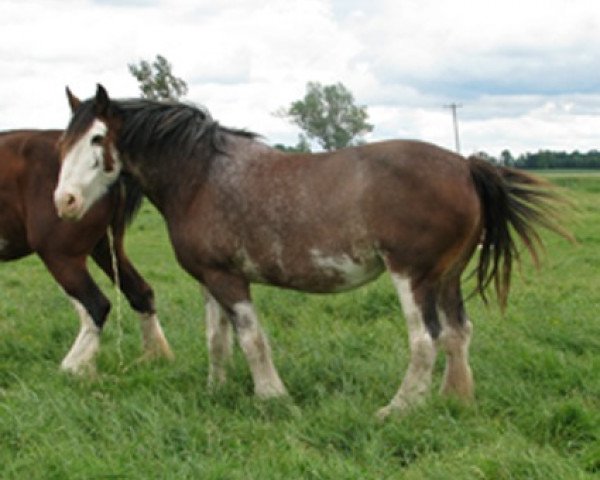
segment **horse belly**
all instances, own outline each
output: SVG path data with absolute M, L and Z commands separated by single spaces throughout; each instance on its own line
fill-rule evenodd
M 322 284 L 322 289 L 316 291 L 331 292 L 339 292 L 354 289 L 371 281 L 378 277 L 384 270 L 384 264 L 381 258 L 374 253 L 355 256 L 345 253 L 334 255 L 325 254 L 317 249 L 314 249 L 310 252 L 315 276 L 318 280 L 316 285 Z
M 275 265 L 270 262 L 254 262 L 248 259 L 243 264 L 243 270 L 246 277 L 252 282 L 268 284 L 303 291 L 317 293 L 327 293 L 340 292 L 353 289 L 369 282 L 378 277 L 385 269 L 383 261 L 375 252 L 360 255 L 345 253 L 328 254 L 316 249 L 311 249 L 307 254 L 291 256 L 287 258 L 279 258 Z

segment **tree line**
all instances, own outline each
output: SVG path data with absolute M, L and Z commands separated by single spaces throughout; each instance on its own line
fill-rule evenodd
M 501 153 L 499 157 L 494 157 L 483 152 L 478 153 L 479 156 L 493 163 L 506 166 L 523 169 L 600 169 L 600 150 L 593 149 L 587 152 L 581 152 L 576 150 L 571 152 L 562 151 L 540 150 L 534 153 L 532 152 L 521 154 L 516 157 L 513 156 L 510 151 L 505 149 Z
M 367 106 L 355 105 L 352 93 L 341 83 L 323 85 L 317 82 L 309 82 L 306 87 L 306 93 L 303 98 L 293 102 L 287 107 L 280 108 L 274 115 L 287 120 L 301 129 L 296 145 L 288 146 L 276 143 L 275 148 L 290 152 L 310 152 L 312 140 L 325 150 L 333 150 L 363 143 L 363 135 L 373 130 L 373 125 L 368 122 Z M 505 148 L 497 158 L 483 152 L 478 152 L 479 156 L 495 164 L 524 169 L 600 169 L 600 150 L 591 150 L 587 153 L 543 150 L 533 153 L 527 153 L 514 157 L 509 150 Z M 157 55 L 153 63 L 143 60 L 138 64 L 128 64 L 130 73 L 138 80 L 141 96 L 152 99 L 175 100 L 186 95 L 188 90 L 186 82 L 172 74 L 172 65 L 162 55 Z

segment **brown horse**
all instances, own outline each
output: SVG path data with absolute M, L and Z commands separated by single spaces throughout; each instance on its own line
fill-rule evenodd
M 99 336 L 111 305 L 87 271 L 86 262 L 89 255 L 113 281 L 114 273 L 107 228 L 112 227 L 116 262 L 121 289 L 132 307 L 140 315 L 145 355 L 161 354 L 168 357 L 172 355 L 155 312 L 153 291 L 131 264 L 123 249 L 123 240 L 126 223 L 132 216 L 141 199 L 141 193 L 134 185 L 124 181 L 117 183 L 84 217 L 80 223 L 66 222 L 58 217 L 52 200 L 60 168 L 57 143 L 63 132 L 55 130 L 22 130 L 0 133 L 0 262 L 21 258 L 33 252 L 37 253 L 55 279 L 72 301 L 80 317 L 81 327 L 78 337 L 61 364 L 62 370 L 81 372 L 94 367 L 94 358 L 99 347 Z
M 230 322 L 251 369 L 256 394 L 264 398 L 287 394 L 272 361 L 270 348 L 251 302 L 249 283 L 257 282 L 310 292 L 337 292 L 363 285 L 387 269 L 397 290 L 408 326 L 410 358 L 407 372 L 394 398 L 378 413 L 381 417 L 420 402 L 429 390 L 437 347 L 445 352 L 447 361 L 442 391 L 468 400 L 473 394 L 473 381 L 467 357 L 472 326 L 465 313 L 460 286 L 461 275 L 482 237 L 483 241 L 477 269 L 478 288 L 480 292 L 493 280 L 502 304 L 508 293 L 511 263 L 516 254 L 515 238 L 521 238 L 534 256 L 539 242 L 535 224 L 562 232 L 548 217 L 553 196 L 538 179 L 517 171 L 496 167 L 476 158 L 467 159 L 435 146 L 417 141 L 389 141 L 318 154 L 285 154 L 260 143 L 252 133 L 220 127 L 204 110 L 176 103 L 167 104 L 141 100 L 111 100 L 100 84 L 94 98 L 82 103 L 68 91 L 69 102 L 74 113 L 61 144 L 62 166 L 54 200 L 61 217 L 79 219 L 123 171 L 131 174 L 164 217 L 177 258 L 182 267 L 206 287 L 207 329 L 211 381 L 225 380 L 225 363 L 230 352 Z

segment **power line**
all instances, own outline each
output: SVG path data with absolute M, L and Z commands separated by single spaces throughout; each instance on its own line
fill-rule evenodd
M 452 104 L 444 105 L 444 108 L 449 108 L 452 113 L 454 129 L 455 143 L 455 148 L 456 152 L 460 154 L 460 150 L 459 131 L 458 126 L 457 109 L 462 107 L 462 104 L 450 103 Z

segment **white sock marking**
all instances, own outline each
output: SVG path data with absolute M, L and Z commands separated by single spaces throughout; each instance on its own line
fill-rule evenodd
M 161 356 L 171 360 L 174 356 L 167 340 L 164 334 L 157 315 L 148 313 L 139 313 L 142 335 L 142 339 L 144 351 L 144 355 L 152 357 Z
M 71 301 L 79 315 L 81 325 L 79 333 L 70 350 L 61 363 L 61 369 L 75 373 L 83 373 L 89 369 L 93 370 L 95 366 L 94 363 L 95 357 L 99 349 L 100 339 L 100 330 L 95 324 L 85 308 L 80 302 L 75 299 L 70 297 Z
M 240 302 L 233 306 L 238 337 L 239 342 L 248 362 L 253 377 L 256 395 L 263 398 L 275 397 L 285 395 L 287 392 L 277 372 L 272 360 L 270 347 L 267 338 L 263 332 L 251 302 Z
M 468 359 L 469 355 L 468 351 L 472 332 L 472 324 L 468 319 L 463 329 L 451 328 L 445 313 L 439 308 L 438 312 L 442 329 L 437 342 L 443 349 L 446 355 L 446 363 L 443 381 L 441 387 L 442 393 L 454 393 L 468 401 L 472 395 L 473 384 L 472 375 Z
M 410 359 L 407 371 L 399 389 L 389 405 L 380 410 L 379 417 L 385 417 L 393 410 L 401 410 L 421 402 L 430 388 L 433 367 L 436 355 L 436 349 L 432 338 L 425 326 L 421 309 L 416 304 L 412 290 L 410 278 L 396 274 L 392 274 L 392 279 L 399 296 L 407 323 L 410 347 Z
M 219 304 L 209 292 L 205 291 L 205 310 L 206 336 L 209 355 L 209 368 L 208 385 L 225 383 L 226 377 L 226 364 L 230 360 L 232 352 L 232 342 L 231 325 L 229 320 L 224 314 Z

